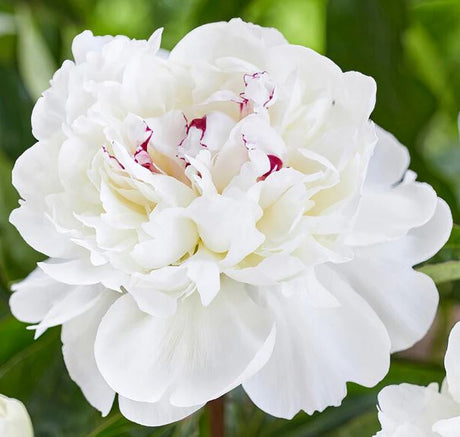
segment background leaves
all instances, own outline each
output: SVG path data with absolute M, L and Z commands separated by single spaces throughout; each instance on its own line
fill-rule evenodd
M 34 101 L 45 88 L 56 67 L 69 57 L 72 37 L 88 27 L 96 34 L 117 33 L 145 39 L 157 27 L 165 27 L 163 46 L 170 49 L 186 32 L 203 23 L 239 16 L 263 25 L 278 27 L 292 43 L 307 45 L 330 57 L 345 70 L 357 70 L 374 77 L 378 85 L 377 105 L 372 117 L 376 122 L 392 132 L 410 149 L 412 159 L 411 168 L 418 172 L 419 179 L 429 182 L 450 205 L 456 222 L 460 223 L 460 148 L 457 119 L 460 107 L 460 2 L 456 0 L 282 0 L 238 0 L 230 2 L 211 0 L 38 0 L 32 1 L 0 0 L 0 392 L 23 400 L 31 413 L 37 437 L 132 437 L 179 437 L 208 436 L 208 413 L 203 411 L 176 425 L 154 429 L 132 424 L 122 417 L 115 406 L 108 418 L 102 418 L 85 400 L 66 372 L 60 350 L 59 329 L 54 328 L 34 343 L 31 332 L 10 315 L 8 305 L 10 283 L 25 276 L 42 257 L 27 246 L 7 220 L 18 200 L 11 183 L 10 176 L 14 160 L 34 142 L 30 126 L 30 116 Z M 227 436 L 303 436 L 350 437 L 371 436 L 379 428 L 376 413 L 376 395 L 383 385 L 404 382 L 423 384 L 442 380 L 444 373 L 442 363 L 448 331 L 459 315 L 460 289 L 460 228 L 456 227 L 444 249 L 431 262 L 419 267 L 438 281 L 442 299 L 436 323 L 424 341 L 411 351 L 395 356 L 389 374 L 379 386 L 371 389 L 350 385 L 349 394 L 342 406 L 311 416 L 301 413 L 290 421 L 272 418 L 254 407 L 241 389 L 228 394 L 226 408 Z

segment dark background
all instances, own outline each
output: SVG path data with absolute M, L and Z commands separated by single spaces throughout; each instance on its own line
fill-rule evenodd
M 182 436 L 207 436 L 207 412 L 198 414 L 180 424 L 156 429 L 142 428 L 124 420 L 115 407 L 109 417 L 104 419 L 86 403 L 78 388 L 70 380 L 63 366 L 60 350 L 59 329 L 52 329 L 35 343 L 23 324 L 13 320 L 8 308 L 9 284 L 30 272 L 40 256 L 28 247 L 8 223 L 8 215 L 17 203 L 17 195 L 11 185 L 10 174 L 13 162 L 34 140 L 31 134 L 30 116 L 33 105 L 55 70 L 69 57 L 72 38 L 84 29 L 90 29 L 96 34 L 124 34 L 136 38 L 147 38 L 157 27 L 164 27 L 163 47 L 169 49 L 190 30 L 200 24 L 237 17 L 281 30 L 290 42 L 309 46 L 333 59 L 344 70 L 357 70 L 374 77 L 378 86 L 377 103 L 372 119 L 393 134 L 409 148 L 412 157 L 411 168 L 419 174 L 419 179 L 430 183 L 449 204 L 456 222 L 460 223 L 460 146 L 458 134 L 458 114 L 460 110 L 460 0 L 226 0 L 58 0 L 12 1 L 0 0 L 0 393 L 21 399 L 30 410 L 37 437 Z M 440 286 L 442 301 L 437 320 L 427 339 L 412 350 L 394 358 L 390 373 L 379 387 L 369 390 L 349 384 L 349 395 L 340 408 L 332 408 L 311 417 L 301 413 L 292 422 L 271 418 L 255 408 L 240 390 L 236 390 L 227 397 L 226 416 L 228 436 L 301 436 L 352 437 L 371 436 L 378 428 L 376 409 L 376 394 L 382 385 L 404 381 L 424 384 L 443 379 L 442 363 L 448 330 L 459 317 L 457 307 L 460 295 L 458 282 L 443 282 Z M 434 261 L 459 260 L 460 234 L 457 229 L 448 245 Z

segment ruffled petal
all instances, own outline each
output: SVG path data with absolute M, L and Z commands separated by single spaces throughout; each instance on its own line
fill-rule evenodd
M 221 289 L 217 297 L 206 307 L 202 306 L 196 293 L 181 302 L 175 315 L 167 318 L 157 318 L 140 312 L 131 296 L 125 295 L 110 308 L 99 327 L 95 349 L 98 366 L 108 384 L 121 395 L 130 399 L 143 402 L 158 402 L 166 392 L 170 393 L 170 402 L 177 406 L 194 406 L 215 398 L 235 387 L 265 364 L 273 347 L 274 331 L 272 318 L 263 308 L 259 308 L 249 297 L 243 285 L 225 278 L 221 284 Z
M 175 62 L 189 64 L 209 62 L 218 58 L 228 57 L 244 59 L 260 59 L 264 50 L 268 47 L 287 44 L 285 38 L 276 30 L 272 28 L 265 28 L 253 24 L 245 23 L 240 19 L 233 19 L 228 22 L 220 22 L 208 24 L 198 27 L 187 34 L 174 48 L 171 52 L 169 59 Z M 228 44 L 231 39 L 232 43 Z
M 20 207 L 12 211 L 9 220 L 16 228 L 27 243 L 36 250 L 49 256 L 53 257 L 70 258 L 82 254 L 82 249 L 72 242 L 68 236 L 62 233 L 58 232 L 41 205 L 33 201 L 21 202 Z
M 411 267 L 394 260 L 383 258 L 374 253 L 370 257 L 367 251 L 356 250 L 355 257 L 352 261 L 334 266 L 335 270 L 340 272 L 356 292 L 360 294 L 369 304 L 377 314 L 384 324 L 391 339 L 392 352 L 403 350 L 411 346 L 425 335 L 432 323 L 436 312 L 439 296 L 435 285 L 431 278 L 422 273 L 414 271 Z
M 433 215 L 437 205 L 437 197 L 435 192 L 429 184 L 414 182 L 400 184 L 389 190 L 384 191 L 364 193 L 361 198 L 355 223 L 351 234 L 347 239 L 347 243 L 353 245 L 368 245 L 396 239 L 405 235 L 410 229 L 421 226 L 428 222 Z
M 396 138 L 391 134 L 378 126 L 376 126 L 376 132 L 378 137 L 378 141 L 375 147 L 374 152 L 370 160 L 366 178 L 364 186 L 364 190 L 377 189 L 389 189 L 392 185 L 401 182 L 409 165 L 410 157 L 407 148 L 400 144 Z
M 383 243 L 366 248 L 361 248 L 360 250 L 367 253 L 367 257 L 384 257 L 391 260 L 399 260 L 403 264 L 413 266 L 429 259 L 433 256 L 442 248 L 449 238 L 453 225 L 451 212 L 449 207 L 443 199 L 438 198 L 435 212 L 429 221 L 423 225 L 412 229 L 404 236 L 398 240 Z
M 56 281 L 37 268 L 26 279 L 12 287 L 14 292 L 10 299 L 10 305 L 12 313 L 19 319 L 27 322 L 40 323 L 32 328 L 36 330 L 35 337 L 38 337 L 50 327 L 59 325 L 78 316 L 86 311 L 96 304 L 101 297 L 105 289 L 100 285 L 93 285 L 83 286 L 67 285 Z
M 171 404 L 168 400 L 163 398 L 156 402 L 151 403 L 134 401 L 125 397 L 119 396 L 119 407 L 122 414 L 130 420 L 145 426 L 160 426 L 181 420 L 192 414 L 203 406 L 203 405 L 188 407 L 178 407 Z
M 432 430 L 437 433 L 442 437 L 458 437 L 460 428 L 460 416 L 452 418 L 443 420 L 437 422 L 433 425 Z
M 65 260 L 53 259 L 49 259 L 43 262 L 39 262 L 38 265 L 45 273 L 57 281 L 65 284 L 74 285 L 87 285 L 101 283 L 108 288 L 119 290 L 122 285 L 127 282 L 127 275 L 120 271 L 115 269 L 110 265 L 94 266 L 87 257 L 82 259 Z
M 74 38 L 72 45 L 72 51 L 75 61 L 77 64 L 85 62 L 88 53 L 93 52 L 100 52 L 103 46 L 112 41 L 114 37 L 109 35 L 105 36 L 94 36 L 92 32 L 88 30 L 85 30 Z
M 374 386 L 388 371 L 390 342 L 384 326 L 366 302 L 331 270 L 321 267 L 318 278 L 340 303 L 340 306 L 319 308 L 311 305 L 307 293 L 295 293 L 288 297 L 272 293 L 267 299 L 267 306 L 275 313 L 277 328 L 277 338 L 273 353 L 268 363 L 252 378 L 242 385 L 254 403 L 266 412 L 278 417 L 291 418 L 301 409 L 311 414 L 315 411 L 321 411 L 330 405 L 339 406 L 346 393 L 346 381 L 352 381 L 367 386 Z
M 12 289 L 14 292 L 10 298 L 10 307 L 11 311 L 16 318 L 24 322 L 31 323 L 38 323 L 45 317 L 55 303 L 67 295 L 72 287 L 58 282 L 46 275 L 41 269 L 37 268 L 20 282 L 12 285 Z
M 379 420 L 383 430 L 377 435 L 382 437 L 405 436 L 431 436 L 432 425 L 439 420 L 458 415 L 460 411 L 460 406 L 449 397 L 439 393 L 437 384 L 433 383 L 426 387 L 409 384 L 402 384 L 385 387 L 379 394 L 378 398 L 379 408 Z M 412 435 L 406 432 L 411 429 Z

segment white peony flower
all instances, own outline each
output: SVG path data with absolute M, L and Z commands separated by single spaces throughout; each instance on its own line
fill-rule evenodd
M 0 436 L 5 437 L 32 437 L 34 436 L 31 420 L 23 403 L 15 399 L 0 395 Z
M 408 168 L 408 151 L 391 136 L 368 120 L 376 99 L 374 80 L 356 72 L 343 73 L 332 61 L 304 47 L 289 45 L 278 31 L 234 20 L 201 26 L 187 35 L 167 56 L 159 51 L 161 30 L 145 42 L 121 37 L 94 37 L 88 30 L 75 38 L 73 48 L 75 62 L 66 61 L 33 111 L 32 124 L 37 143 L 17 160 L 12 179 L 22 198 L 21 205 L 10 217 L 29 245 L 51 257 L 14 288 L 10 308 L 18 319 L 35 324 L 37 336 L 51 326 L 62 324 L 63 353 L 68 370 L 91 404 L 107 415 L 117 394 L 121 412 L 131 420 L 150 426 L 179 420 L 240 384 L 259 407 L 275 416 L 291 418 L 301 409 L 309 413 L 342 403 L 347 380 L 373 387 L 388 371 L 390 352 L 407 348 L 423 336 L 432 322 L 439 297 L 432 280 L 411 267 L 433 255 L 447 239 L 452 225 L 450 211 L 429 185 L 417 182 Z
M 440 391 L 438 384 L 433 383 L 425 387 L 409 384 L 394 385 L 385 387 L 378 396 L 379 408 L 379 418 L 382 428 L 375 437 L 460 437 L 460 321 L 452 329 L 445 358 L 446 378 Z

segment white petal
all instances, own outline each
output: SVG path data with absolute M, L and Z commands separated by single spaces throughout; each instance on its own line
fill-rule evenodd
M 437 205 L 437 196 L 432 187 L 427 184 L 415 182 L 413 183 L 402 183 L 387 191 L 375 191 L 364 193 L 361 198 L 357 216 L 352 233 L 347 240 L 350 245 L 367 245 L 395 239 L 405 235 L 410 229 L 424 225 L 433 215 Z
M 156 289 L 151 282 L 145 280 L 143 281 L 133 281 L 128 287 L 129 293 L 135 300 L 140 310 L 153 316 L 162 317 L 172 316 L 176 311 L 177 307 L 177 297 L 172 294 Z
M 445 357 L 445 361 L 446 375 L 449 391 L 455 400 L 460 403 L 460 322 L 453 327 L 450 334 L 447 351 Z
M 69 236 L 63 234 L 58 231 L 46 214 L 42 206 L 32 201 L 28 201 L 21 204 L 19 208 L 13 210 L 9 218 L 10 222 L 15 226 L 25 241 L 36 250 L 49 256 L 54 257 L 61 257 L 65 258 L 79 255 L 83 252 L 79 247 L 70 240 Z
M 452 418 L 443 420 L 437 422 L 433 425 L 432 430 L 437 433 L 442 437 L 458 437 L 460 430 L 460 416 Z
M 375 147 L 374 152 L 369 163 L 366 180 L 364 186 L 364 190 L 373 189 L 389 188 L 394 184 L 399 183 L 402 179 L 409 165 L 410 157 L 407 148 L 400 144 L 395 137 L 378 126 L 376 126 L 376 132 L 378 137 L 378 141 Z
M 88 259 L 58 260 L 54 259 L 50 259 L 44 262 L 39 262 L 38 266 L 48 275 L 59 282 L 72 285 L 87 285 L 101 283 L 107 287 L 118 291 L 122 285 L 126 282 L 126 276 L 123 272 L 116 270 L 111 265 L 96 266 L 92 265 Z
M 12 182 L 14 186 L 20 194 L 22 198 L 42 198 L 47 195 L 54 192 L 60 188 L 60 184 L 56 169 L 58 152 L 60 143 L 54 141 L 38 142 L 24 152 L 16 161 L 12 173 Z M 50 175 L 44 179 L 43 174 Z
M 34 323 L 40 322 L 50 310 L 54 304 L 64 298 L 70 291 L 73 287 L 58 282 L 46 275 L 41 269 L 37 268 L 22 281 L 13 285 L 12 289 L 14 292 L 10 298 L 10 307 L 14 316 L 23 322 Z
M 352 116 L 359 120 L 368 119 L 375 106 L 377 87 L 375 80 L 371 77 L 356 71 L 348 71 L 343 74 L 343 82 L 344 99 L 347 103 L 347 109 Z M 340 102 L 335 102 L 340 104 Z
M 85 62 L 87 54 L 91 52 L 99 52 L 104 45 L 115 39 L 111 36 L 94 36 L 92 32 L 88 30 L 85 30 L 74 38 L 72 45 L 72 51 L 76 64 Z
M 264 258 L 260 263 L 253 267 L 241 268 L 231 268 L 225 270 L 225 274 L 238 281 L 254 285 L 273 285 L 283 280 L 288 280 L 301 272 L 305 269 L 305 265 L 297 258 L 292 256 L 275 254 L 271 256 Z
M 116 393 L 111 389 L 102 377 L 97 367 L 94 355 L 94 343 L 98 327 L 102 318 L 112 303 L 119 297 L 119 293 L 107 291 L 101 298 L 91 309 L 79 316 L 63 324 L 62 329 L 61 338 L 63 345 L 62 349 L 64 360 L 70 376 L 74 382 L 76 382 L 91 405 L 99 410 L 104 417 L 109 413 Z
M 230 132 L 235 124 L 232 118 L 221 112 L 211 112 L 206 117 L 206 128 L 201 142 L 210 150 L 220 150 L 227 140 L 229 138 Z
M 109 385 L 121 395 L 142 402 L 155 402 L 161 399 L 166 392 L 171 393 L 170 402 L 177 406 L 194 406 L 215 398 L 240 384 L 242 380 L 257 371 L 266 361 L 273 345 L 273 325 L 271 319 L 264 309 L 257 307 L 247 294 L 242 285 L 228 279 L 222 282 L 221 293 L 206 307 L 202 306 L 197 295 L 193 295 L 181 302 L 175 315 L 168 318 L 156 318 L 140 312 L 130 295 L 125 295 L 114 304 L 103 319 L 98 332 L 95 349 L 98 366 Z
M 378 398 L 379 408 L 379 417 L 382 427 L 381 435 L 385 437 L 392 437 L 399 432 L 403 435 L 402 431 L 406 429 L 410 425 L 412 430 L 417 432 L 424 436 L 432 436 L 431 430 L 434 423 L 440 419 L 447 418 L 458 415 L 460 408 L 450 397 L 440 394 L 438 390 L 438 385 L 434 383 L 426 387 L 409 384 L 402 384 L 385 387 L 379 394 Z M 420 434 L 406 434 L 415 436 Z
M 239 124 L 243 141 L 248 150 L 253 150 L 253 149 L 262 151 L 266 154 L 271 154 L 283 159 L 286 152 L 286 147 L 282 138 L 264 117 L 255 114 L 251 114 L 243 119 Z
M 232 56 L 237 58 L 248 59 L 254 58 L 259 59 L 265 48 L 281 44 L 286 44 L 284 37 L 276 30 L 272 28 L 266 28 L 251 24 L 245 23 L 239 19 L 234 19 L 229 22 L 219 22 L 204 25 L 196 28 L 187 34 L 175 47 L 171 52 L 170 59 L 174 61 L 188 64 L 201 63 L 225 56 Z M 231 45 L 227 44 L 229 40 L 233 41 Z M 227 48 L 223 52 L 222 48 Z
M 33 136 L 41 141 L 47 139 L 55 138 L 62 139 L 62 132 L 61 128 L 66 116 L 66 98 L 69 92 L 69 78 L 75 68 L 75 64 L 67 59 L 61 67 L 54 75 L 51 81 L 51 87 L 43 93 L 43 96 L 39 98 L 33 109 L 31 119 Z
M 276 316 L 277 336 L 275 347 L 269 362 L 251 379 L 242 385 L 254 403 L 266 412 L 278 417 L 291 418 L 300 410 L 304 410 L 309 414 L 321 410 L 331 405 L 338 406 L 346 394 L 346 381 L 353 381 L 366 386 L 374 386 L 388 371 L 390 343 L 385 328 L 367 303 L 332 271 L 324 268 L 319 277 L 323 285 L 331 292 L 341 305 L 333 308 L 319 308 L 312 306 L 306 293 L 297 293 L 287 297 L 273 293 L 268 296 L 267 304 Z
M 10 398 L 0 394 L 0 435 L 3 437 L 33 437 L 34 435 L 33 429 L 30 417 L 23 403 L 16 399 Z
M 119 404 L 120 412 L 128 419 L 144 426 L 160 426 L 181 420 L 192 414 L 204 405 L 200 405 L 192 407 L 177 407 L 170 404 L 166 398 L 153 403 L 141 402 L 134 401 L 119 395 Z
M 249 199 L 235 199 L 225 196 L 219 195 L 212 198 L 198 197 L 189 207 L 190 216 L 197 225 L 200 236 L 207 248 L 218 253 L 228 252 L 226 262 L 231 265 L 236 263 L 255 250 L 264 240 L 264 236 L 256 227 L 256 223 L 263 213 L 260 207 Z
M 55 302 L 49 311 L 40 323 L 32 328 L 36 329 L 35 338 L 39 336 L 50 327 L 59 325 L 78 316 L 93 307 L 99 300 L 104 292 L 105 288 L 100 285 L 91 285 L 89 286 L 70 286 L 68 293 L 59 300 Z
M 136 245 L 131 255 L 137 263 L 147 270 L 156 269 L 175 263 L 187 253 L 192 253 L 197 243 L 198 237 L 196 227 L 192 220 L 185 216 L 182 210 L 174 208 L 168 208 L 158 212 L 156 210 L 149 216 L 149 221 L 143 224 L 142 228 L 148 235 L 149 239 Z
M 383 322 L 390 336 L 392 345 L 392 352 L 406 349 L 422 338 L 426 333 L 431 325 L 435 315 L 439 298 L 435 283 L 426 275 L 415 271 L 409 266 L 401 263 L 396 260 L 385 259 L 374 252 L 370 255 L 365 251 L 356 250 L 356 256 L 352 261 L 335 266 L 336 270 L 342 273 L 350 284 L 371 306 Z
M 157 53 L 160 48 L 162 35 L 164 29 L 162 28 L 158 28 L 160 29 L 155 30 L 151 36 L 149 37 L 148 41 L 151 51 L 152 55 L 153 54 Z
M 197 252 L 187 263 L 187 275 L 196 285 L 198 293 L 199 292 L 201 301 L 204 306 L 209 305 L 216 296 L 220 289 L 220 274 L 219 259 L 215 257 L 214 258 L 212 253 L 202 249 Z
M 436 210 L 430 220 L 422 226 L 411 229 L 408 234 L 397 240 L 383 243 L 364 249 L 369 257 L 379 256 L 383 256 L 391 260 L 398 259 L 405 264 L 413 266 L 427 260 L 436 254 L 442 248 L 449 238 L 452 228 L 452 217 L 450 209 L 446 202 L 438 198 Z
M 314 307 L 323 308 L 332 308 L 341 306 L 340 302 L 335 297 L 318 279 L 313 268 L 308 268 L 304 274 L 300 275 L 292 280 L 282 284 L 283 293 L 288 297 L 298 293 L 305 293 L 310 305 Z

